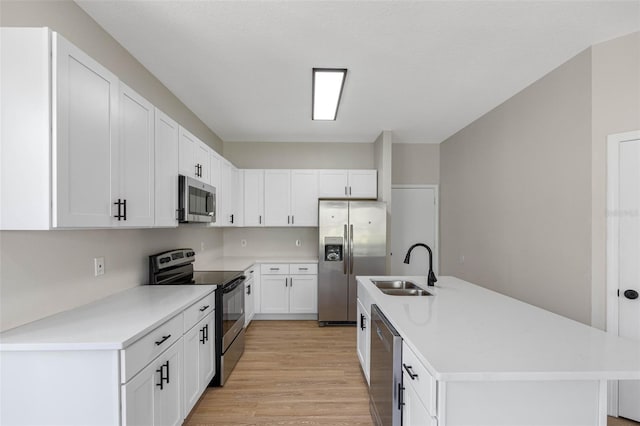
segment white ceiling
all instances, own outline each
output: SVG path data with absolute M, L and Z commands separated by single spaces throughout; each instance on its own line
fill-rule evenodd
M 126 48 L 225 141 L 336 142 L 372 142 L 382 130 L 394 130 L 394 141 L 439 143 L 590 45 L 640 29 L 640 1 L 526 1 L 514 0 L 492 1 L 219 1 L 161 1 L 77 0 L 78 4 Z M 336 122 L 315 122 L 311 120 L 311 69 L 315 67 L 344 67 L 349 69 L 338 117 Z

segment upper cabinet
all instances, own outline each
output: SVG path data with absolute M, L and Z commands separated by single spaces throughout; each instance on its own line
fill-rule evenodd
M 161 111 L 157 109 L 155 111 L 155 226 L 160 226 L 173 227 L 178 226 L 177 214 L 178 204 L 178 163 L 176 160 L 179 154 L 179 125 L 173 120 Z
M 264 213 L 266 226 L 317 226 L 318 186 L 318 172 L 314 170 L 264 170 Z
M 319 170 L 319 198 L 356 198 L 377 199 L 377 170 Z
M 197 179 L 207 184 L 211 184 L 210 171 L 210 152 L 212 151 L 209 147 L 188 131 L 180 126 L 179 159 L 179 170 L 180 174 Z
M 221 174 L 221 189 L 217 193 L 217 202 L 220 208 L 220 215 L 217 222 L 218 226 L 243 226 L 241 203 L 244 201 L 242 196 L 243 190 L 241 180 L 240 171 L 232 164 L 225 159 L 222 159 Z
M 244 226 L 250 227 L 261 226 L 265 226 L 264 215 L 264 170 L 248 170 L 242 170 L 244 185 L 244 200 L 243 204 L 244 210 Z

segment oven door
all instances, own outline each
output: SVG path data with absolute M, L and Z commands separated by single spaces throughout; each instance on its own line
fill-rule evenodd
M 237 278 L 223 287 L 222 299 L 222 353 L 224 354 L 235 338 L 243 328 L 245 320 L 244 311 L 244 289 L 245 275 Z

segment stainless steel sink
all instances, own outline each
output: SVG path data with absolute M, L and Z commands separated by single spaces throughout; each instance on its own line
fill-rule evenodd
M 403 296 L 428 296 L 432 295 L 431 293 L 418 287 L 415 283 L 409 281 L 399 280 L 372 280 L 372 283 L 378 287 L 384 294 Z
M 391 289 L 379 288 L 382 292 L 389 295 L 400 296 L 432 296 L 432 294 L 425 290 L 417 288 L 413 289 L 414 288 L 408 289 L 410 288 L 402 289 Z

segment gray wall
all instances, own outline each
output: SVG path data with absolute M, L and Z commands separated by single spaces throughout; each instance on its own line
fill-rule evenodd
M 440 144 L 417 144 L 393 143 L 392 148 L 392 184 L 397 185 L 420 184 L 438 184 L 440 176 Z
M 238 168 L 275 169 L 373 169 L 374 165 L 373 143 L 299 143 L 277 142 L 224 142 L 224 156 Z
M 448 139 L 441 146 L 440 190 L 441 204 L 441 268 L 443 275 L 454 275 L 585 323 L 591 322 L 591 49 L 578 55 Z
M 611 134 L 640 130 L 640 32 L 592 46 L 592 91 L 593 95 L 592 148 L 592 273 L 592 325 L 604 329 L 606 314 L 606 172 L 607 165 L 606 144 L 607 136 Z
M 318 227 L 313 227 L 295 228 L 225 228 L 224 233 L 224 256 L 273 257 L 307 257 L 316 258 L 318 254 Z M 242 240 L 246 240 L 247 244 L 244 248 L 241 244 Z M 296 240 L 300 241 L 301 245 L 296 247 Z
M 146 281 L 148 254 L 179 246 L 190 246 L 197 250 L 199 267 L 206 267 L 206 263 L 222 254 L 222 230 L 182 227 L 175 229 L 153 230 L 39 231 L 0 231 L 0 331 L 84 304 L 124 289 L 138 285 Z M 29 1 L 11 2 L 1 1 L 0 6 L 0 26 L 48 26 L 62 34 L 117 75 L 126 83 L 218 151 L 222 151 L 222 141 L 138 62 L 74 3 L 70 1 Z M 100 277 L 93 277 L 93 257 L 105 256 L 106 274 Z

